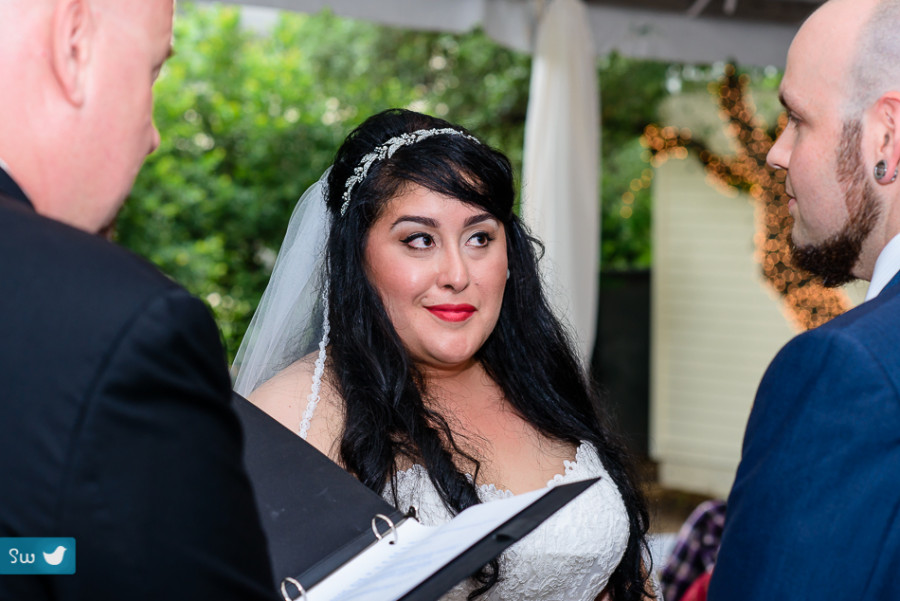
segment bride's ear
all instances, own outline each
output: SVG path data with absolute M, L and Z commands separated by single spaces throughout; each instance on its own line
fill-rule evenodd
M 85 0 L 57 0 L 52 14 L 50 36 L 50 64 L 63 96 L 74 106 L 79 107 L 84 103 L 94 37 L 94 28 L 90 8 Z

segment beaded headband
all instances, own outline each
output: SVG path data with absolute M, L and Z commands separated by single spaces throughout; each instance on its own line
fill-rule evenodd
M 343 203 L 340 209 L 340 216 L 344 215 L 349 205 L 353 188 L 364 179 L 373 163 L 390 158 L 401 147 L 413 144 L 436 135 L 456 135 L 464 137 L 480 144 L 479 140 L 473 136 L 452 128 L 441 128 L 439 129 L 422 129 L 402 134 L 391 138 L 375 148 L 372 152 L 365 155 L 355 169 L 353 173 L 347 180 L 342 197 Z

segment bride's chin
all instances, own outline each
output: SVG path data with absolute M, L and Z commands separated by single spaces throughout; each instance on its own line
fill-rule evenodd
M 451 353 L 436 353 L 426 357 L 422 357 L 414 359 L 417 368 L 423 373 L 428 374 L 451 376 L 465 371 L 479 363 L 474 356 L 475 353 L 466 352 L 457 354 Z

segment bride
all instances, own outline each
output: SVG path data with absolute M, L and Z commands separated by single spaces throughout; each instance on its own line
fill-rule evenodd
M 514 212 L 513 177 L 507 158 L 455 125 L 411 111 L 390 110 L 369 118 L 345 139 L 329 172 L 304 195 L 295 211 L 271 281 L 238 353 L 236 389 L 402 510 L 416 504 L 420 520 L 427 525 L 441 523 L 473 504 L 598 475 L 602 479 L 491 564 L 450 592 L 447 599 L 635 600 L 653 597 L 643 559 L 648 516 L 641 494 L 629 474 L 625 453 L 595 412 L 598 401 L 559 322 L 554 318 L 541 290 L 536 245 Z

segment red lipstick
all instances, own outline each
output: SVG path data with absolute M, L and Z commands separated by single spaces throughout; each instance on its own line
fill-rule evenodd
M 432 314 L 445 321 L 452 322 L 461 322 L 466 320 L 472 316 L 477 309 L 470 304 L 443 304 L 426 307 Z

